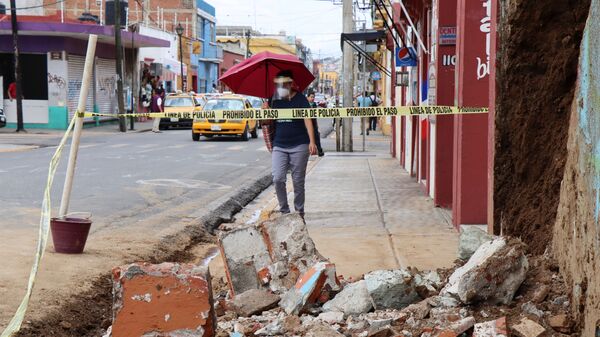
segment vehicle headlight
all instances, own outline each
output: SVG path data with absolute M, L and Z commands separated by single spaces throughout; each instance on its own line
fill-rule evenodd
M 228 122 L 234 123 L 241 124 L 245 122 L 244 120 L 228 120 Z
M 194 117 L 193 122 L 203 123 L 207 122 L 207 119 L 201 118 L 195 118 Z

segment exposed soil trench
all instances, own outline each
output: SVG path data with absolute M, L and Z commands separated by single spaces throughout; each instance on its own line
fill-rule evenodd
M 50 313 L 43 319 L 24 324 L 20 332 L 14 336 L 20 337 L 49 336 L 98 337 L 112 324 L 112 279 L 110 271 L 95 278 L 90 289 L 84 291 L 64 303 L 60 309 Z M 152 263 L 171 262 L 188 262 L 204 258 L 190 253 L 194 247 L 201 245 L 214 245 L 216 241 L 215 237 L 197 226 L 189 226 L 184 233 L 165 239 L 157 246 L 153 254 L 143 259 Z
M 500 12 L 497 80 L 496 133 L 494 177 L 494 216 L 497 232 L 501 229 L 503 234 L 519 237 L 528 244 L 531 253 L 542 254 L 552 239 L 552 231 L 555 222 L 567 152 L 566 148 L 571 105 L 575 88 L 580 44 L 590 5 L 590 0 L 519 0 L 515 1 L 500 1 Z

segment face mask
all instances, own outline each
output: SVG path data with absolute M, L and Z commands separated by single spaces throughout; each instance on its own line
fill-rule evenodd
M 279 97 L 286 98 L 289 96 L 289 89 L 285 88 L 277 88 L 277 93 Z

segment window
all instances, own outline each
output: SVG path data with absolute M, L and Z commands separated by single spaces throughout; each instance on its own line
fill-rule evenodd
M 211 22 L 210 25 L 210 32 L 209 30 L 210 36 L 210 41 L 214 43 L 216 41 L 215 24 Z
M 200 16 L 198 14 L 197 19 L 197 35 L 196 37 L 203 40 L 204 38 L 204 19 Z

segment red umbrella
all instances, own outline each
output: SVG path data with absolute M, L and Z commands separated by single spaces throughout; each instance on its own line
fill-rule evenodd
M 280 71 L 285 70 L 291 71 L 294 79 L 294 82 L 299 91 L 304 90 L 315 78 L 312 74 L 296 56 L 271 53 L 266 51 L 257 54 L 237 64 L 224 73 L 219 80 L 225 83 L 235 93 L 267 98 L 273 95 L 275 88 L 273 81 L 275 77 Z

